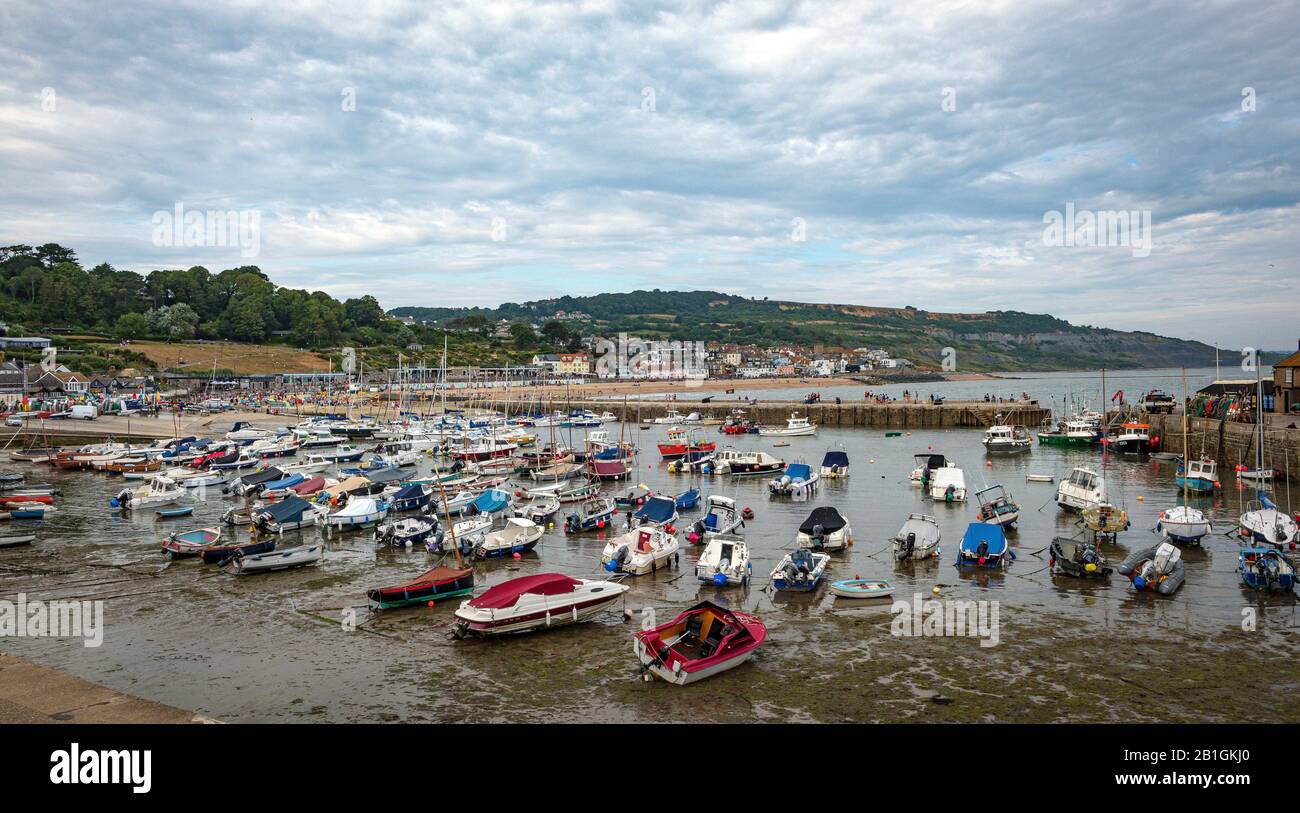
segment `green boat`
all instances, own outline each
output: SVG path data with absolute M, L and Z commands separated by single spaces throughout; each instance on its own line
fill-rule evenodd
M 369 590 L 367 596 L 372 607 L 382 610 L 436 602 L 472 594 L 474 585 L 473 569 L 436 567 L 407 582 L 397 585 Z
M 1046 445 L 1076 447 L 1091 447 L 1097 440 L 1098 432 L 1090 421 L 1082 420 L 1068 420 L 1060 423 L 1055 431 L 1042 431 L 1037 434 L 1040 445 Z
M 895 431 L 893 432 L 886 432 L 884 436 L 887 437 L 899 437 L 904 433 Z

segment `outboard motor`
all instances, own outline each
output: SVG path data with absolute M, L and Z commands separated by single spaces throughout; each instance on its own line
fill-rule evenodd
M 125 508 L 130 498 L 130 489 L 125 489 L 110 500 L 111 507 L 118 507 Z

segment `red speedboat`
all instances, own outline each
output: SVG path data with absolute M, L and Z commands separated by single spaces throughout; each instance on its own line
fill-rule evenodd
M 685 611 L 668 623 L 634 634 L 634 651 L 645 669 L 665 680 L 680 685 L 692 683 L 733 668 L 747 661 L 764 641 L 768 632 L 761 619 L 751 614 L 729 610 L 708 601 L 704 601 Z
M 669 431 L 665 442 L 657 444 L 663 460 L 674 460 L 683 458 L 696 459 L 706 454 L 716 450 L 716 443 L 698 440 L 682 428 L 674 428 Z

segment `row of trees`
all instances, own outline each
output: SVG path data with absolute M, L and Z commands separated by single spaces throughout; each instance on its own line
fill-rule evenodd
M 73 250 L 53 243 L 36 247 L 17 245 L 0 248 L 0 314 L 12 325 L 89 330 L 126 339 L 159 338 L 168 340 L 215 338 L 258 343 L 275 337 L 299 347 L 316 349 L 347 344 L 403 346 L 418 339 L 412 329 L 387 318 L 379 303 L 369 295 L 340 302 L 327 294 L 276 286 L 257 266 L 241 266 L 214 274 L 204 267 L 154 271 L 145 276 L 103 263 L 86 270 Z

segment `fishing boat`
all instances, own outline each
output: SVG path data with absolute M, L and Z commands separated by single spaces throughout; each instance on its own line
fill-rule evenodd
M 798 548 L 784 556 L 770 574 L 770 584 L 776 591 L 812 592 L 820 585 L 830 560 L 830 554 L 813 552 L 805 548 Z
M 821 477 L 836 479 L 849 477 L 850 467 L 850 461 L 846 451 L 841 448 L 829 450 L 825 453 L 819 469 L 819 473 Z
M 325 506 L 312 503 L 300 497 L 294 495 L 277 502 L 253 507 L 251 514 L 252 524 L 259 532 L 277 534 L 314 526 L 320 523 L 328 514 L 328 510 Z
M 653 527 L 666 526 L 676 522 L 679 517 L 675 498 L 667 495 L 651 495 L 632 515 L 632 522 L 634 526 L 648 526 Z
M 1263 491 L 1258 491 L 1257 500 L 1249 503 L 1246 511 L 1241 514 L 1238 520 L 1238 532 L 1241 537 L 1258 545 L 1271 546 L 1281 549 L 1293 548 L 1297 541 L 1298 528 L 1294 518 L 1281 511 Z
M 1055 537 L 1050 544 L 1049 566 L 1053 575 L 1063 575 L 1079 578 L 1105 579 L 1109 577 L 1113 569 L 1093 541 L 1063 537 Z
M 680 427 L 676 427 L 668 431 L 666 441 L 657 444 L 662 459 L 666 461 L 683 460 L 697 460 L 717 450 L 716 443 L 699 439 L 698 430 L 690 430 Z
M 911 513 L 898 532 L 891 540 L 893 554 L 896 561 L 923 560 L 941 555 L 940 543 L 941 533 L 937 520 L 933 516 L 917 513 Z
M 209 564 L 215 564 L 224 567 L 238 557 L 272 552 L 276 546 L 276 541 L 274 537 L 259 541 L 254 541 L 246 543 L 235 543 L 224 545 L 217 544 L 206 548 L 199 552 L 202 562 Z
M 1040 445 L 1049 445 L 1075 447 L 1090 447 L 1097 441 L 1098 433 L 1096 427 L 1092 421 L 1082 418 L 1076 418 L 1060 422 L 1054 430 L 1048 431 L 1040 431 L 1037 436 Z
M 1182 559 L 1180 549 L 1166 541 L 1156 545 L 1133 553 L 1120 564 L 1117 569 L 1120 574 L 1128 577 L 1136 590 L 1145 592 L 1153 591 L 1163 595 L 1172 595 L 1185 581 L 1185 564 Z
M 471 595 L 474 587 L 473 569 L 441 567 L 433 568 L 406 582 L 392 586 L 376 588 L 367 591 L 367 598 L 370 606 L 377 610 L 393 609 L 415 605 L 428 605 L 451 598 Z
M 836 597 L 848 599 L 877 599 L 892 596 L 895 590 L 894 584 L 884 579 L 871 579 L 855 578 L 835 581 L 831 583 L 831 591 Z
M 759 426 L 759 436 L 776 437 L 810 436 L 816 434 L 817 426 L 810 423 L 808 418 L 799 416 L 793 412 L 786 422 L 786 427 L 772 426 Z
M 221 528 L 211 527 L 170 534 L 162 543 L 162 553 L 170 558 L 179 558 L 198 555 L 216 544 L 221 538 Z
M 1032 438 L 1027 430 L 1021 426 L 998 424 L 985 429 L 981 442 L 989 454 L 1012 454 L 1030 450 L 1032 446 Z
M 630 588 L 617 582 L 579 579 L 556 573 L 542 573 L 508 580 L 492 587 L 480 595 L 462 603 L 455 613 L 456 621 L 452 631 L 460 638 L 467 635 L 492 636 L 561 626 L 582 622 L 607 609 Z
M 730 534 L 719 534 L 709 538 L 695 565 L 695 575 L 701 582 L 710 583 L 716 586 L 736 585 L 747 586 L 752 572 L 752 565 L 746 543 L 742 537 Z
M 244 575 L 290 569 L 318 565 L 324 558 L 324 544 L 314 543 L 270 552 L 253 554 L 239 554 L 234 557 L 232 563 L 237 574 Z
M 375 527 L 374 536 L 376 542 L 397 547 L 412 547 L 416 545 L 425 545 L 434 538 L 441 547 L 441 530 L 438 520 L 432 516 L 413 516 L 382 523 Z
M 844 550 L 853 544 L 852 531 L 848 520 L 840 514 L 837 509 L 831 506 L 819 506 L 813 510 L 799 527 L 796 537 L 796 545 L 801 548 L 808 548 L 827 551 Z
M 168 505 L 186 497 L 187 493 L 169 478 L 157 477 L 135 490 L 125 489 L 109 500 L 110 506 L 124 510 L 133 510 Z
M 1257 590 L 1265 590 L 1271 592 L 1289 592 L 1295 590 L 1296 580 L 1296 567 L 1280 550 L 1269 547 L 1246 547 L 1239 550 L 1238 572 L 1243 586 Z
M 931 470 L 928 488 L 928 494 L 932 500 L 948 503 L 965 502 L 967 494 L 963 470 L 949 462 L 947 465 Z
M 765 452 L 740 452 L 730 457 L 719 457 L 720 462 L 725 463 L 725 472 L 733 476 L 750 476 L 775 474 L 785 468 L 786 462 Z M 723 472 L 724 468 L 719 467 L 719 472 Z
M 675 534 L 664 529 L 662 525 L 648 525 L 636 528 L 609 541 L 603 549 L 601 563 L 606 570 L 634 575 L 642 575 L 654 572 L 661 567 L 667 567 L 677 559 L 680 543 Z
M 769 494 L 773 496 L 785 496 L 806 497 L 814 491 L 819 478 L 819 473 L 812 470 L 811 466 L 804 462 L 793 462 L 786 465 L 783 472 L 769 482 Z
M 1103 480 L 1096 472 L 1089 468 L 1080 466 L 1073 469 L 1069 477 L 1061 481 L 1058 486 L 1056 501 L 1061 508 L 1069 511 L 1080 512 L 1100 505 L 1103 498 Z
M 359 528 L 379 522 L 386 516 L 389 506 L 387 502 L 368 497 L 356 497 L 348 500 L 346 504 L 336 512 L 325 516 L 324 523 L 327 527 L 336 528 Z
M 674 499 L 676 506 L 679 511 L 692 510 L 698 506 L 701 496 L 700 492 L 697 489 L 691 488 L 676 495 Z
M 1125 422 L 1115 436 L 1108 439 L 1108 448 L 1115 452 L 1123 454 L 1147 454 L 1158 445 L 1158 439 L 1150 438 L 1150 424 L 1134 422 Z
M 1010 493 L 1000 483 L 987 487 L 976 492 L 976 496 L 979 503 L 978 519 L 983 522 L 1009 527 L 1013 527 L 1019 517 L 1020 508 Z
M 1188 460 L 1184 463 L 1180 461 L 1175 478 L 1178 486 L 1188 492 L 1198 494 L 1212 494 L 1219 484 L 1216 473 L 1217 464 L 1214 460 L 1203 459 L 1201 460 Z
M 1002 569 L 1008 567 L 1014 555 L 1009 549 L 1005 535 L 1001 526 L 978 522 L 972 522 L 968 527 L 959 545 L 956 563 L 958 567 L 974 567 L 988 569 Z
M 558 498 L 553 496 L 541 496 L 533 498 L 528 502 L 516 507 L 514 515 L 529 519 L 538 524 L 543 524 L 558 512 L 560 508 L 560 502 Z
M 736 533 L 739 528 L 744 528 L 744 521 L 737 509 L 735 500 L 721 495 L 712 495 L 707 498 L 707 510 L 705 516 L 692 525 L 688 538 L 693 543 L 701 543 L 716 535 Z
M 545 529 L 530 520 L 517 517 L 509 517 L 502 529 L 487 533 L 473 549 L 474 555 L 479 558 L 488 558 L 505 557 L 528 552 L 535 549 Z
M 691 684 L 739 666 L 749 660 L 766 639 L 767 630 L 759 616 L 727 609 L 706 600 L 685 611 L 668 623 L 634 633 L 634 652 L 644 671 L 676 685 Z
M 602 530 L 612 523 L 616 507 L 613 499 L 606 497 L 597 497 L 583 502 L 578 506 L 578 510 L 565 518 L 564 529 L 566 533 L 572 534 L 595 530 Z

